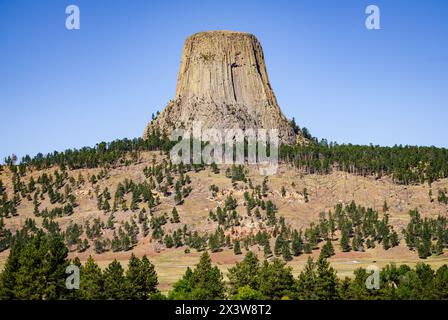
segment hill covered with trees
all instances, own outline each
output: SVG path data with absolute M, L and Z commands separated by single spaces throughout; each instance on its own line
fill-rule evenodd
M 434 271 L 429 264 L 420 263 L 413 269 L 406 265 L 388 265 L 379 272 L 379 287 L 370 289 L 365 286 L 371 273 L 361 268 L 356 270 L 353 278 L 339 279 L 336 272 L 330 265 L 323 252 L 316 261 L 309 257 L 305 268 L 296 279 L 292 274 L 292 269 L 279 259 L 261 261 L 254 253 L 249 251 L 243 260 L 228 270 L 228 281 L 224 281 L 223 273 L 212 264 L 209 254 L 205 251 L 194 269 L 187 268 L 183 277 L 174 283 L 172 290 L 166 296 L 157 289 L 158 278 L 153 265 L 145 255 L 140 259 L 132 255 L 125 271 L 120 263 L 114 260 L 103 271 L 90 256 L 83 266 L 78 259 L 71 260 L 67 259 L 68 248 L 64 244 L 62 235 L 56 230 L 45 232 L 32 226 L 27 226 L 16 234 L 5 268 L 0 275 L 0 299 L 28 299 L 32 300 L 73 299 L 90 300 L 95 299 L 135 300 L 160 299 L 193 300 L 233 299 L 240 300 L 283 299 L 316 300 L 385 299 L 389 300 L 428 299 L 448 299 L 448 268 L 446 264 Z M 80 268 L 80 289 L 68 290 L 65 285 L 67 275 L 65 270 L 69 263 Z
M 83 264 L 98 273 L 94 260 L 112 260 L 119 255 L 122 262 L 135 252 L 132 264 L 143 264 L 150 269 L 150 264 L 144 253 L 156 255 L 179 251 L 187 257 L 194 252 L 209 252 L 212 258 L 240 263 L 244 253 L 247 259 L 260 259 L 258 271 L 268 275 L 271 267 L 287 270 L 289 266 L 312 257 L 302 268 L 315 277 L 311 270 L 321 264 L 353 255 L 364 257 L 387 256 L 390 251 L 405 255 L 416 262 L 422 259 L 444 258 L 448 247 L 447 206 L 447 150 L 442 148 L 401 146 L 389 147 L 345 145 L 313 141 L 302 146 L 281 146 L 279 174 L 272 177 L 261 177 L 248 165 L 173 164 L 167 155 L 173 144 L 165 135 L 155 132 L 146 139 L 119 140 L 86 148 L 30 157 L 26 156 L 17 164 L 14 157 L 8 157 L 0 168 L 0 263 L 3 257 L 3 273 L 8 276 L 9 268 L 19 268 L 33 260 L 32 252 L 58 244 L 57 262 L 61 268 L 47 266 L 58 276 L 72 259 L 77 266 Z M 287 290 L 268 294 L 261 287 L 269 285 L 249 281 L 253 286 L 243 285 L 231 288 L 233 266 L 229 268 L 228 281 L 213 273 L 224 285 L 217 285 L 212 297 L 236 298 L 252 294 L 258 298 L 301 298 L 296 278 Z M 194 270 L 189 270 L 178 282 L 169 284 L 169 298 L 200 298 L 205 293 L 193 286 L 197 281 Z M 40 293 L 36 298 L 48 299 L 62 297 L 57 284 L 51 284 L 51 292 Z M 20 271 L 7 281 L 29 282 L 27 272 Z M 353 287 L 363 271 L 356 271 L 351 280 L 336 279 L 339 287 L 346 281 Z M 118 262 L 109 268 L 112 273 L 128 277 Z M 162 298 L 154 284 L 145 297 Z M 30 297 L 27 283 L 15 297 Z M 358 295 L 342 296 L 339 288 L 334 298 L 347 299 Z M 400 266 L 400 276 L 415 270 Z M 110 294 L 113 298 L 126 299 L 134 296 Z M 32 279 L 47 279 L 47 275 L 35 274 Z M 305 297 L 321 297 L 314 292 Z

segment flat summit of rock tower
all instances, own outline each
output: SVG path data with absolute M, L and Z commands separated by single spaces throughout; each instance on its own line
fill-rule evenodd
M 144 133 L 144 137 L 153 130 L 157 129 L 168 134 L 175 128 L 191 129 L 194 121 L 200 121 L 203 128 L 227 129 L 231 128 L 250 129 L 278 129 L 280 143 L 294 144 L 297 140 L 297 136 L 289 122 L 280 109 L 269 81 L 261 45 L 255 36 L 249 33 L 230 31 L 209 31 L 193 34 L 186 39 L 183 50 L 175 97 L 154 121 L 148 124 Z

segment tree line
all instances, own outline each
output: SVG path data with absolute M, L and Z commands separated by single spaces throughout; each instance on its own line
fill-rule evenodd
M 297 278 L 293 276 L 292 268 L 278 258 L 260 261 L 255 253 L 248 251 L 244 259 L 228 270 L 228 280 L 224 280 L 224 275 L 217 266 L 213 266 L 209 252 L 204 252 L 195 268 L 188 267 L 183 277 L 174 283 L 172 289 L 165 295 L 158 290 L 158 277 L 153 265 L 145 255 L 140 259 L 131 254 L 126 271 L 116 259 L 102 271 L 91 255 L 83 266 L 77 258 L 70 261 L 67 257 L 68 251 L 59 232 L 47 232 L 28 225 L 16 233 L 12 247 L 4 269 L 0 275 L 0 299 L 52 300 L 63 299 L 97 300 L 102 299 L 128 300 L 171 299 L 204 300 L 225 299 L 246 300 L 279 299 L 318 300 L 384 299 L 391 300 L 424 299 L 448 299 L 448 268 L 445 264 L 435 271 L 427 264 L 419 263 L 413 268 L 406 265 L 387 264 L 379 273 L 378 287 L 374 288 L 366 286 L 372 273 L 362 268 L 355 270 L 353 278 L 340 279 L 323 253 L 315 262 L 311 256 Z M 69 290 L 66 286 L 66 268 L 71 264 L 80 267 L 79 290 Z
M 139 152 L 144 151 L 160 150 L 164 152 L 168 152 L 174 144 L 167 135 L 158 131 L 149 132 L 147 139 L 138 138 L 130 139 L 118 139 L 111 142 L 101 142 L 92 147 L 84 147 L 80 149 L 68 149 L 63 152 L 54 151 L 45 155 L 40 153 L 33 157 L 27 155 L 22 158 L 19 165 L 16 165 L 16 160 L 12 155 L 4 159 L 5 165 L 11 168 L 18 167 L 22 172 L 32 168 L 38 170 L 49 168 L 53 166 L 57 166 L 70 169 L 93 168 L 103 167 L 108 165 L 129 164 L 138 161 Z
M 304 128 L 308 143 L 300 145 L 280 145 L 279 160 L 294 164 L 297 168 L 307 173 L 327 174 L 335 170 L 340 170 L 359 175 L 373 175 L 379 178 L 385 175 L 391 176 L 395 183 L 406 184 L 431 183 L 439 179 L 448 177 L 448 149 L 444 148 L 396 145 L 392 147 L 386 147 L 371 145 L 340 144 L 323 139 L 319 142 Z M 173 147 L 176 142 L 170 140 L 166 133 L 155 130 L 148 133 L 147 139 L 138 138 L 130 139 L 119 139 L 108 143 L 104 142 L 99 143 L 93 147 L 86 147 L 79 149 L 69 149 L 63 152 L 55 152 L 44 155 L 40 153 L 33 157 L 27 155 L 22 158 L 20 164 L 16 165 L 16 156 L 10 156 L 4 159 L 5 165 L 14 168 L 21 173 L 25 173 L 29 169 L 33 168 L 38 170 L 57 166 L 71 169 L 94 168 L 134 163 L 138 161 L 139 153 L 143 151 L 159 150 L 166 153 Z M 244 180 L 244 173 L 237 168 L 236 172 L 225 172 L 232 176 L 233 181 Z M 245 154 L 247 155 L 247 141 L 245 141 Z M 216 170 L 216 164 L 212 169 Z M 1 165 L 0 171 L 4 169 Z
M 292 146 L 282 145 L 279 151 L 279 159 L 294 164 L 297 168 L 306 173 L 327 174 L 335 170 L 343 171 L 362 176 L 372 175 L 378 178 L 386 175 L 391 177 L 394 182 L 406 185 L 410 184 L 431 183 L 439 179 L 448 177 L 448 149 L 444 148 L 394 145 L 396 146 L 390 147 L 329 143 L 324 139 L 319 143 L 314 141 L 308 144 Z

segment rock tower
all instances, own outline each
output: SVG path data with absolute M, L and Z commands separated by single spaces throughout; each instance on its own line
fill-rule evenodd
M 212 31 L 197 33 L 188 37 L 185 41 L 178 78 L 175 98 L 171 101 L 159 116 L 146 127 L 144 137 L 152 130 L 157 129 L 169 133 L 175 128 L 191 129 L 194 121 L 200 121 L 203 128 L 211 128 L 224 129 L 231 128 L 250 129 L 278 129 L 280 142 L 294 145 L 298 138 L 290 124 L 279 108 L 276 98 L 269 81 L 261 45 L 254 35 L 248 33 L 228 31 Z

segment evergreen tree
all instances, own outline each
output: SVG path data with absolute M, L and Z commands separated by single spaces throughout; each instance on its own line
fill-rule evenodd
M 170 292 L 169 297 L 175 299 L 198 299 L 203 300 L 224 299 L 225 289 L 223 281 L 223 276 L 221 272 L 218 268 L 211 265 L 211 260 L 208 253 L 204 252 L 201 257 L 199 262 L 194 271 L 188 268 L 183 278 L 173 285 L 173 290 Z
M 149 260 L 145 254 L 141 260 L 141 271 L 140 276 L 142 280 L 141 282 L 142 286 L 142 290 L 144 299 L 148 299 L 154 294 L 158 293 L 157 287 L 159 283 L 157 274 L 154 266 Z
M 14 299 L 41 300 L 62 299 L 67 292 L 65 288 L 65 269 L 68 265 L 67 256 L 68 250 L 59 234 L 46 234 L 39 229 L 36 234 L 29 239 L 18 240 L 12 247 L 10 255 L 6 262 L 5 269 L 0 278 L 0 297 L 8 297 Z M 26 243 L 19 243 L 23 241 Z
M 129 298 L 129 293 L 126 287 L 126 279 L 124 275 L 124 270 L 120 263 L 116 260 L 112 261 L 105 270 L 103 275 L 104 283 L 104 294 L 107 299 L 118 300 L 123 300 Z
M 356 231 L 354 236 L 352 240 L 352 247 L 354 251 L 359 251 L 363 252 L 364 250 L 363 239 L 361 233 L 358 231 Z
M 157 275 L 155 271 L 154 267 L 147 258 L 146 255 L 140 260 L 132 254 L 128 264 L 128 268 L 126 272 L 127 290 L 129 293 L 129 298 L 133 300 L 146 300 L 158 292 L 157 288 L 158 282 Z
M 276 239 L 274 247 L 274 253 L 277 257 L 278 256 L 282 253 L 282 251 L 284 244 L 284 240 L 282 236 L 283 235 L 279 235 Z
M 272 252 L 269 241 L 267 239 L 266 242 L 265 241 L 263 249 L 264 255 L 265 257 L 269 257 L 272 253 Z
M 11 247 L 10 253 L 7 259 L 3 270 L 0 274 L 0 300 L 9 300 L 16 299 L 15 289 L 17 281 L 17 274 L 20 267 L 19 259 L 23 246 L 22 240 L 21 242 L 20 239 L 15 241 Z
M 104 284 L 102 274 L 102 272 L 100 268 L 93 259 L 90 255 L 84 266 L 80 270 L 80 298 L 87 300 L 96 300 L 106 298 L 104 295 Z
M 174 223 L 178 223 L 180 222 L 180 218 L 177 210 L 176 207 L 173 207 L 172 214 L 172 222 Z
M 175 195 L 174 200 L 176 204 L 177 205 L 178 205 L 182 204 L 183 200 L 181 189 L 181 185 L 180 181 L 177 181 L 175 185 Z
M 193 272 L 190 268 L 191 267 L 187 267 L 187 269 L 185 273 L 182 278 L 175 282 L 172 289 L 169 293 L 168 295 L 168 299 L 173 300 L 190 300 L 194 299 L 192 292 L 194 288 L 194 284 L 192 280 Z
M 199 262 L 194 271 L 192 276 L 192 280 L 195 285 L 195 287 L 193 291 L 193 295 L 195 298 L 207 300 L 212 299 L 220 299 L 224 298 L 224 290 L 223 276 L 220 270 L 215 266 L 214 268 L 211 264 L 211 260 L 209 255 L 206 251 L 201 257 Z
M 256 300 L 262 300 L 263 298 L 262 294 L 257 290 L 254 289 L 247 285 L 239 288 L 238 289 L 236 294 L 232 296 L 232 299 L 237 300 L 249 301 Z
M 323 255 L 320 255 L 316 265 L 317 269 L 317 275 L 316 292 L 318 299 L 323 300 L 331 300 L 338 299 L 338 279 L 335 270 L 331 267 L 329 263 Z
M 301 253 L 302 255 L 303 247 L 303 242 L 301 234 L 299 235 L 297 231 L 295 230 L 293 234 L 292 243 L 292 254 L 295 256 L 299 256 Z
M 308 243 L 304 243 L 303 247 L 304 251 L 304 253 L 308 254 L 312 253 L 312 248 L 311 244 L 307 242 Z
M 241 248 L 240 246 L 240 242 L 239 240 L 235 240 L 234 242 L 234 246 L 233 247 L 234 253 L 235 255 L 239 255 L 242 254 Z
M 282 252 L 283 259 L 286 261 L 291 261 L 293 258 L 291 254 L 290 249 L 289 243 L 288 241 L 284 241 L 283 243 Z
M 391 246 L 392 247 L 398 246 L 400 241 L 399 240 L 397 232 L 395 230 L 393 231 L 392 232 L 390 236 L 390 240 Z
M 349 243 L 349 236 L 348 231 L 345 227 L 341 232 L 341 238 L 340 243 L 341 249 L 343 252 L 347 252 L 351 250 Z
M 438 190 L 438 202 L 442 204 L 448 204 L 448 200 L 447 191 L 446 189 L 444 190 Z
M 172 236 L 168 234 L 166 234 L 164 239 L 164 243 L 167 248 L 172 248 L 174 246 L 174 242 Z
M 258 277 L 260 265 L 259 261 L 257 257 L 252 251 L 248 251 L 245 257 L 241 262 L 237 262 L 235 266 L 230 268 L 228 275 L 230 287 L 230 294 L 236 294 L 239 288 L 246 286 L 249 286 L 251 289 L 258 290 Z
M 318 298 L 316 291 L 317 289 L 317 275 L 315 269 L 316 265 L 312 258 L 309 257 L 306 264 L 304 269 L 299 275 L 297 283 L 297 294 L 299 299 L 304 300 L 314 300 Z
M 334 255 L 335 254 L 333 246 L 331 241 L 328 239 L 326 243 L 323 246 L 320 254 L 325 258 L 328 258 Z
M 106 199 L 103 204 L 103 211 L 108 212 L 111 210 L 111 206 L 110 205 L 109 200 Z
M 294 281 L 291 267 L 286 267 L 287 264 L 276 258 L 270 263 L 264 261 L 260 269 L 259 278 L 259 290 L 263 296 L 269 299 L 279 299 L 293 296 L 293 287 Z
M 436 271 L 433 282 L 434 284 L 434 298 L 444 300 L 448 299 L 448 266 L 444 264 L 443 266 L 442 266 Z

